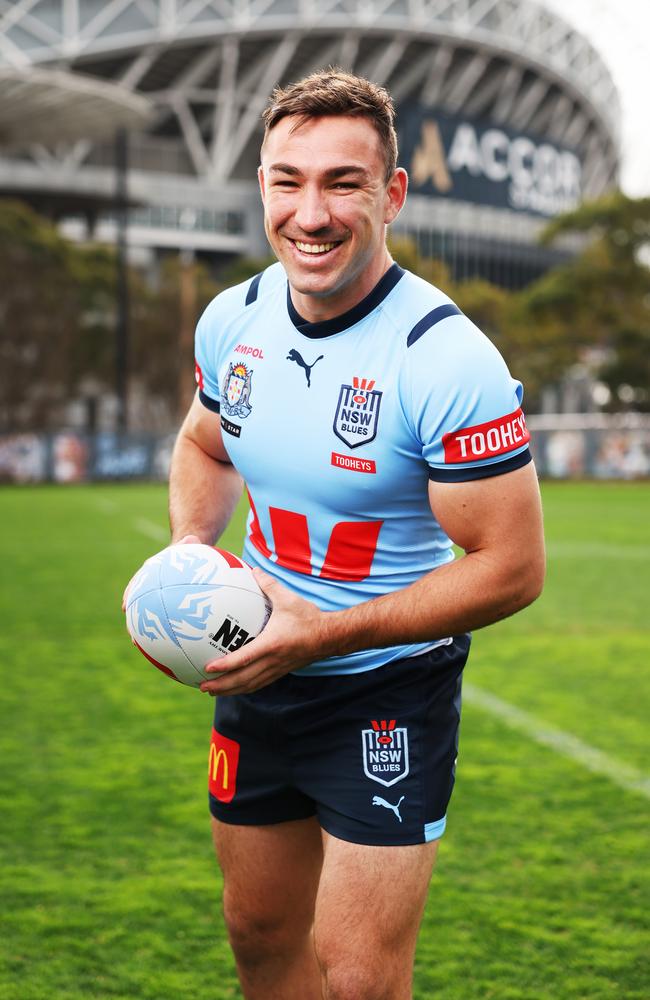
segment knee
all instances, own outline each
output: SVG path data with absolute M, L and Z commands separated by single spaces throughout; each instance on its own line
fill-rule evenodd
M 230 899 L 227 893 L 224 897 L 224 916 L 230 943 L 238 962 L 249 968 L 262 965 L 295 947 L 298 935 L 283 914 L 260 906 L 243 906 L 241 900 Z
M 397 994 L 393 970 L 387 970 L 378 965 L 370 966 L 362 961 L 333 961 L 325 964 L 321 959 L 321 970 L 324 1000 L 392 1000 Z

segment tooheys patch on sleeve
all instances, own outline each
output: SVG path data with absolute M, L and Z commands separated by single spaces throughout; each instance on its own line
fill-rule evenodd
M 444 434 L 442 440 L 445 458 L 445 462 L 453 464 L 484 460 L 517 450 L 529 442 L 530 438 L 521 407 L 513 412 L 497 419 Z
M 195 380 L 200 390 L 204 390 L 204 379 L 202 370 L 198 362 L 195 359 Z

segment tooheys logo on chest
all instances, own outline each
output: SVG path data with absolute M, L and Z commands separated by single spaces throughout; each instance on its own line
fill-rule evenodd
M 340 391 L 333 426 L 334 434 L 350 448 L 355 448 L 370 442 L 376 438 L 382 393 L 374 389 L 375 381 L 354 377 L 352 385 L 342 384 Z

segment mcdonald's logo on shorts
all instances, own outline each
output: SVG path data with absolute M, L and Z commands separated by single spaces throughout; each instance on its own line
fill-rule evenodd
M 209 791 L 217 800 L 226 803 L 232 801 L 236 791 L 236 783 L 240 746 L 237 742 L 220 734 L 213 727 L 211 738 L 209 756 L 208 775 Z

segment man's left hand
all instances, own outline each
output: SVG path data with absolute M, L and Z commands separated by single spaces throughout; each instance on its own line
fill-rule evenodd
M 282 676 L 328 654 L 323 651 L 326 629 L 326 614 L 311 602 L 300 598 L 262 570 L 254 568 L 253 573 L 260 587 L 272 603 L 273 611 L 266 626 L 257 638 L 240 649 L 206 665 L 206 673 L 213 674 L 215 678 L 200 685 L 202 691 L 215 695 L 225 695 L 249 693 L 265 686 Z

